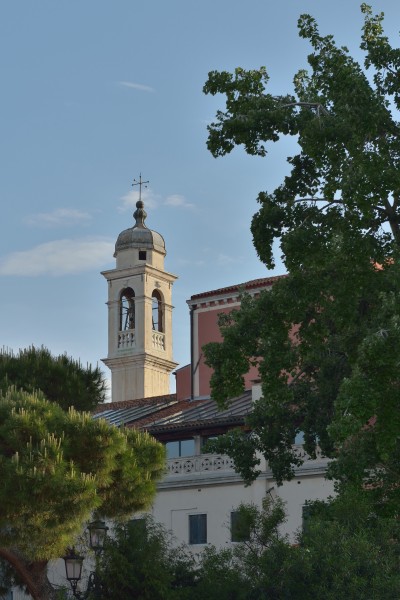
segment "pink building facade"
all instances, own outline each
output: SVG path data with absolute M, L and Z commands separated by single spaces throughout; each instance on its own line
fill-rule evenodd
M 187 302 L 190 310 L 191 350 L 191 363 L 175 371 L 176 379 L 176 391 L 178 400 L 203 398 L 210 397 L 210 380 L 213 370 L 205 364 L 203 346 L 210 342 L 221 342 L 222 338 L 218 323 L 219 314 L 227 313 L 239 308 L 241 303 L 241 296 L 244 292 L 254 296 L 259 295 L 261 291 L 271 289 L 272 286 L 281 276 L 252 280 L 245 283 L 193 295 Z M 251 367 L 245 377 L 245 389 L 250 389 L 254 381 L 258 379 L 258 372 L 255 367 Z

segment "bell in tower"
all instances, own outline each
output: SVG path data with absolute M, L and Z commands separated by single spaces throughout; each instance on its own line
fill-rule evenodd
M 147 215 L 144 209 L 144 202 L 140 199 L 136 204 L 136 209 L 134 213 L 135 225 L 119 234 L 115 247 L 116 268 L 101 273 L 108 280 L 108 356 L 102 361 L 111 369 L 112 383 L 112 402 L 169 394 L 169 380 L 171 372 L 177 366 L 172 357 L 172 286 L 177 277 L 164 270 L 164 259 L 166 255 L 164 238 L 158 233 L 149 229 L 145 223 Z

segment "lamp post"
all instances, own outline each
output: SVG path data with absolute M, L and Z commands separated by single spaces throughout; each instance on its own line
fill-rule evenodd
M 102 552 L 108 529 L 104 521 L 97 520 L 90 523 L 87 528 L 89 532 L 89 540 L 90 546 L 94 551 L 97 556 Z
M 98 588 L 98 581 L 95 570 L 89 574 L 88 582 L 86 591 L 82 592 L 77 589 L 78 584 L 81 579 L 82 572 L 82 568 L 84 557 L 76 553 L 75 548 L 71 548 L 63 558 L 65 562 L 66 573 L 66 577 L 70 584 L 74 597 L 80 600 L 86 600 L 92 591 L 95 595 Z M 104 544 L 108 529 L 104 521 L 96 520 L 88 525 L 90 547 L 94 550 L 96 558 L 96 563 L 98 557 L 104 548 Z

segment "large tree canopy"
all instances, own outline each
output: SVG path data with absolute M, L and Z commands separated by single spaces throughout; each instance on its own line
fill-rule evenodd
M 194 589 L 197 568 L 196 561 L 185 546 L 176 546 L 176 540 L 159 524 L 155 523 L 151 517 L 147 516 L 118 526 L 114 529 L 113 536 L 108 538 L 104 549 L 96 568 L 101 591 L 95 597 L 104 600 L 130 600 L 135 597 L 144 600 L 184 600 L 197 598 L 194 594 Z
M 40 396 L 12 389 L 0 398 L 0 555 L 11 563 L 30 587 L 30 593 L 36 598 L 45 599 L 52 591 L 46 583 L 46 565 L 48 560 L 62 556 L 68 546 L 73 544 L 76 538 L 95 511 L 103 517 L 118 518 L 148 507 L 155 493 L 156 480 L 162 475 L 165 458 L 164 448 L 149 435 L 132 429 L 120 430 L 101 419 L 95 420 L 87 413 L 80 413 L 72 409 L 67 412 Z
M 396 502 L 400 488 L 399 458 L 400 394 L 400 266 L 400 143 L 398 113 L 400 106 L 400 49 L 392 48 L 382 29 L 383 14 L 375 16 L 367 5 L 361 5 L 365 17 L 360 47 L 365 53 L 364 67 L 352 58 L 345 47 L 338 47 L 331 35 L 322 36 L 313 17 L 303 14 L 299 20 L 299 34 L 310 42 L 309 70 L 300 70 L 294 77 L 294 91 L 278 97 L 267 92 L 268 76 L 265 68 L 249 71 L 238 68 L 234 74 L 212 71 L 204 87 L 205 94 L 226 94 L 226 110 L 217 112 L 217 121 L 209 126 L 208 147 L 214 156 L 222 156 L 241 144 L 249 154 L 266 155 L 266 144 L 288 135 L 296 137 L 300 153 L 287 159 L 292 171 L 275 191 L 259 193 L 260 208 L 252 220 L 253 241 L 260 258 L 269 269 L 275 266 L 274 251 L 278 242 L 288 275 L 257 298 L 243 298 L 242 308 L 221 320 L 224 342 L 206 347 L 206 358 L 215 371 L 212 380 L 213 396 L 222 403 L 241 389 L 249 361 L 259 365 L 263 394 L 249 419 L 252 436 L 234 436 L 221 442 L 220 450 L 234 447 L 236 456 L 241 456 L 241 470 L 248 480 L 254 477 L 255 451 L 265 454 L 278 481 L 291 477 L 298 459 L 291 449 L 296 432 L 304 430 L 306 448 L 312 456 L 318 444 L 328 456 L 338 456 L 334 474 L 343 480 L 365 481 L 367 473 L 373 490 L 381 490 L 381 497 Z
M 89 411 L 94 409 L 98 403 L 104 402 L 106 387 L 104 377 L 99 367 L 93 368 L 88 364 L 85 368 L 80 362 L 64 354 L 54 357 L 46 347 L 37 348 L 33 346 L 21 350 L 16 354 L 6 349 L 0 350 L 0 389 L 4 392 L 11 385 L 29 392 L 41 390 L 48 399 L 57 403 L 65 410 L 72 406 L 77 410 Z

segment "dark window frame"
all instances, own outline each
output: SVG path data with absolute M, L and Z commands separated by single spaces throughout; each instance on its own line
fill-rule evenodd
M 135 329 L 135 293 L 132 288 L 128 287 L 123 289 L 120 294 L 120 331 L 124 331 L 131 330 Z
M 167 458 L 173 459 L 176 458 L 182 458 L 192 456 L 196 455 L 195 454 L 195 442 L 194 438 L 184 438 L 186 439 L 182 439 L 168 440 L 164 442 L 166 447 L 167 453 Z M 178 453 L 173 456 L 168 456 L 168 444 L 178 444 Z M 184 451 L 183 446 L 184 442 L 188 442 L 188 441 L 193 443 L 193 452 L 189 454 Z
M 312 515 L 312 506 L 309 504 L 306 504 L 302 505 L 302 531 L 303 533 L 307 533 L 309 526 L 309 521 Z
M 198 513 L 189 515 L 189 545 L 207 544 L 207 513 Z
M 154 331 L 163 332 L 164 330 L 164 320 L 163 299 L 161 293 L 157 290 L 153 290 L 152 295 L 152 328 Z

